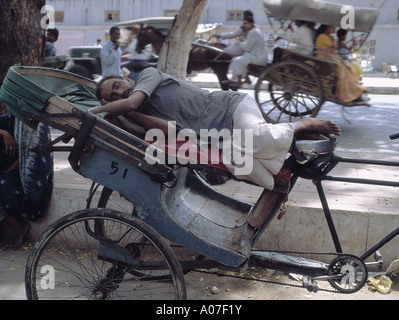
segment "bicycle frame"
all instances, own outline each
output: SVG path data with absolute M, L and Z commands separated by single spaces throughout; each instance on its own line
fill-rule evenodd
M 317 189 L 323 208 L 337 252 L 342 253 L 340 242 L 336 233 L 327 201 L 322 185 L 322 181 L 335 181 L 342 182 L 363 184 L 395 187 L 399 187 L 399 182 L 394 181 L 390 181 L 367 179 L 337 177 L 326 175 L 316 183 Z M 334 160 L 330 164 L 332 167 L 341 163 L 363 164 L 384 166 L 399 167 L 399 162 L 395 161 L 390 161 L 366 159 L 357 159 L 334 156 Z M 398 235 L 399 235 L 399 226 L 396 229 L 359 257 L 363 260 L 366 259 Z
M 333 154 L 331 160 L 327 166 L 318 177 L 301 177 L 307 179 L 311 179 L 314 181 L 330 233 L 337 253 L 343 253 L 342 247 L 335 227 L 326 195 L 323 188 L 323 181 L 330 181 L 372 185 L 394 187 L 399 187 L 399 182 L 395 181 L 391 181 L 368 179 L 333 176 L 329 174 L 335 167 L 341 163 L 362 164 L 383 166 L 398 167 L 399 169 L 399 161 L 374 160 L 372 159 L 356 159 L 343 157 Z M 399 227 L 398 227 L 365 252 L 359 257 L 361 260 L 365 260 L 397 236 L 399 235 Z M 279 209 L 286 200 L 286 197 L 281 197 L 276 204 L 272 213 L 254 239 L 253 245 L 257 242 L 262 233 L 266 230 L 270 223 L 277 214 Z M 291 181 L 293 188 L 298 178 L 302 175 L 294 172 Z

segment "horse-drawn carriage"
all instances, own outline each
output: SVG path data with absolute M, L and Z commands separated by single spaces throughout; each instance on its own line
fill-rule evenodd
M 321 58 L 311 55 L 304 55 L 288 49 L 284 49 L 279 61 L 264 68 L 258 68 L 258 80 L 255 87 L 255 97 L 266 120 L 273 123 L 291 121 L 296 117 L 310 116 L 315 118 L 326 100 L 345 106 L 368 105 L 363 102 L 343 102 L 337 96 L 335 91 L 337 87 L 337 65 L 343 61 L 332 60 L 325 57 Z M 284 29 L 287 22 L 297 20 L 301 20 L 319 24 L 323 24 L 343 29 L 349 20 L 353 19 L 354 24 L 351 28 L 351 41 L 364 42 L 368 37 L 378 17 L 379 10 L 375 8 L 357 8 L 315 0 L 295 1 L 290 0 L 272 1 L 264 0 L 265 11 L 271 24 L 275 21 L 279 22 L 280 28 Z
M 283 49 L 279 61 L 264 66 L 256 65 L 249 65 L 249 73 L 257 78 L 255 86 L 255 97 L 266 120 L 273 123 L 292 121 L 296 118 L 308 116 L 315 118 L 326 100 L 345 106 L 369 105 L 365 101 L 355 102 L 344 102 L 336 95 L 337 81 L 337 67 L 342 61 L 302 54 L 290 49 Z M 352 36 L 350 40 L 361 44 L 367 39 L 378 17 L 379 10 L 375 8 L 368 8 L 352 7 L 320 1 L 312 0 L 297 1 L 293 0 L 286 0 L 276 1 L 264 0 L 264 7 L 273 32 L 279 29 L 286 29 L 288 23 L 297 20 L 302 20 L 319 24 L 324 24 L 339 28 L 349 24 L 347 20 L 353 18 L 354 24 L 349 31 Z M 229 88 L 221 83 L 227 79 L 227 74 L 231 57 L 224 50 L 224 46 L 216 42 L 202 39 L 193 41 L 188 64 L 188 71 L 197 70 L 212 69 L 216 74 L 223 90 Z M 160 51 L 165 37 L 153 30 L 157 30 L 152 26 L 146 26 L 139 35 L 138 48 L 152 42 Z

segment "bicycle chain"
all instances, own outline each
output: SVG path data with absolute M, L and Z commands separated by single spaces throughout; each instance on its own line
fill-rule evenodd
M 212 274 L 215 275 L 225 277 L 235 278 L 243 280 L 259 281 L 260 282 L 274 284 L 282 285 L 288 287 L 293 287 L 297 288 L 306 289 L 303 285 L 300 285 L 275 281 L 255 278 L 236 275 L 226 274 L 215 272 L 204 270 L 195 269 L 191 271 L 194 271 L 200 273 Z M 287 251 L 265 250 L 253 250 L 260 252 L 270 252 L 282 254 L 291 254 L 308 255 L 312 254 L 317 255 L 332 255 L 337 257 L 342 256 L 349 255 L 342 253 L 319 253 L 309 252 Z M 349 293 L 342 292 L 336 289 L 328 289 L 318 288 L 318 291 L 333 293 L 347 294 Z

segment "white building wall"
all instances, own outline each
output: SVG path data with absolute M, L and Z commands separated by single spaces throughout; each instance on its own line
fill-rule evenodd
M 164 16 L 165 10 L 178 11 L 184 0 L 47 0 L 46 4 L 53 6 L 56 11 L 64 11 L 64 22 L 56 22 L 56 27 L 60 29 L 60 36 L 57 46 L 61 54 L 67 53 L 67 48 L 73 45 L 93 45 L 98 37 L 105 41 L 108 30 L 115 22 L 105 22 L 105 10 L 112 10 L 119 11 L 119 20 L 122 21 L 147 17 Z M 399 34 L 399 0 L 328 0 L 332 2 L 367 7 L 381 7 L 381 12 L 375 29 L 368 39 L 376 41 L 376 56 L 373 64 L 375 68 L 381 69 L 383 63 L 394 63 L 399 64 L 399 44 L 396 40 Z M 264 12 L 262 0 L 209 0 L 199 23 L 221 23 L 228 28 L 239 25 L 238 21 L 227 21 L 227 10 L 244 10 L 248 9 L 253 11 L 256 24 L 263 27 L 268 27 L 268 21 Z
M 63 26 L 96 26 L 111 25 L 112 23 L 105 22 L 104 13 L 107 10 L 116 10 L 120 11 L 120 21 L 155 16 L 163 16 L 165 10 L 179 10 L 184 0 L 47 0 L 46 4 L 53 6 L 56 11 L 64 11 L 65 15 L 65 22 L 58 25 Z M 258 24 L 263 24 L 267 22 L 263 9 L 263 0 L 208 0 L 207 5 L 201 20 L 202 23 L 209 23 L 220 22 L 228 25 L 233 23 L 226 20 L 226 10 L 244 10 L 249 9 L 253 11 Z M 378 24 L 399 24 L 398 16 L 399 4 L 399 0 L 328 0 L 331 2 L 357 6 L 382 8 Z

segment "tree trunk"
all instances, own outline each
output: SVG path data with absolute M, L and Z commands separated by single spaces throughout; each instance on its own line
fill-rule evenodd
M 21 65 L 38 66 L 42 65 L 42 57 L 44 41 L 44 31 L 41 26 L 41 21 L 45 15 L 41 13 L 41 9 L 45 4 L 45 0 L 0 0 L 1 15 L 0 18 L 0 41 L 1 45 L 0 60 L 0 85 L 2 84 L 5 77 L 10 66 L 20 63 Z
M 185 79 L 189 53 L 191 48 L 191 44 L 195 36 L 195 33 L 203 11 L 208 0 L 184 0 L 182 7 L 164 43 L 158 62 L 158 69 L 163 72 L 176 76 L 182 79 Z

